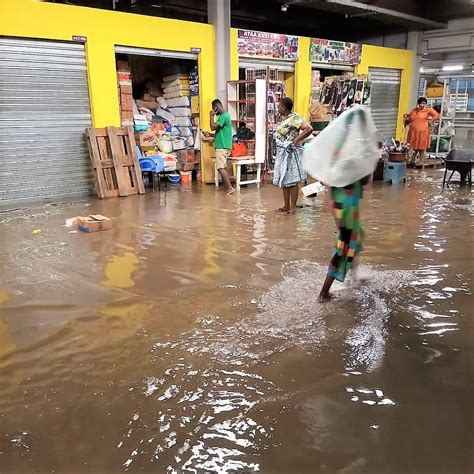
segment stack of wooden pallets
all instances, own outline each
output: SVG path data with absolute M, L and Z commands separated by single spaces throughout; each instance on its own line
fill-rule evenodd
M 136 152 L 136 146 L 132 127 L 108 127 L 106 128 L 86 128 L 86 134 L 89 151 L 94 171 L 94 175 L 99 198 L 126 196 L 145 193 L 140 166 Z

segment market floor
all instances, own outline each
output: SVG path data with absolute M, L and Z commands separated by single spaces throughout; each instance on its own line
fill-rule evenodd
M 358 282 L 338 287 L 335 302 L 322 305 L 315 302 L 335 236 L 333 220 L 323 199 L 308 200 L 295 217 L 282 216 L 272 211 L 281 205 L 279 190 L 271 187 L 245 189 L 230 198 L 206 185 L 130 198 L 39 205 L 0 214 L 0 442 L 0 472 L 113 473 L 124 471 L 167 472 L 362 473 L 467 473 L 473 471 L 473 364 L 474 349 L 471 282 L 473 263 L 473 200 L 469 188 L 440 191 L 441 171 L 411 173 L 408 185 L 377 185 L 366 191 L 363 220 L 368 235 Z M 63 225 L 66 218 L 98 212 L 114 218 L 114 229 L 93 234 L 73 234 Z

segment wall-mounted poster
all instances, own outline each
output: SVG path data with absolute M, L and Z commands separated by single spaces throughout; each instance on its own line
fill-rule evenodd
M 355 65 L 359 64 L 361 59 L 362 45 L 354 43 L 322 39 L 317 38 L 313 38 L 311 43 L 310 52 L 310 58 L 311 62 L 329 63 L 351 65 Z
M 252 57 L 268 59 L 273 59 L 294 61 L 298 61 L 298 37 L 294 36 L 238 29 L 238 55 L 244 57 Z

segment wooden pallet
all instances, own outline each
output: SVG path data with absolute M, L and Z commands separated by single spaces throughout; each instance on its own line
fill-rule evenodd
M 126 196 L 145 193 L 140 166 L 137 156 L 134 135 L 131 127 L 109 127 L 105 128 L 86 128 L 86 134 L 89 152 L 93 167 L 95 180 L 99 198 Z

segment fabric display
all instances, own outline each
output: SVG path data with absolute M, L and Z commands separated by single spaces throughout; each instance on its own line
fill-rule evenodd
M 367 75 L 360 75 L 356 76 L 339 76 L 327 77 L 322 85 L 318 102 L 327 108 L 328 113 L 335 117 L 339 115 L 354 104 L 368 105 L 370 101 L 370 84 Z

